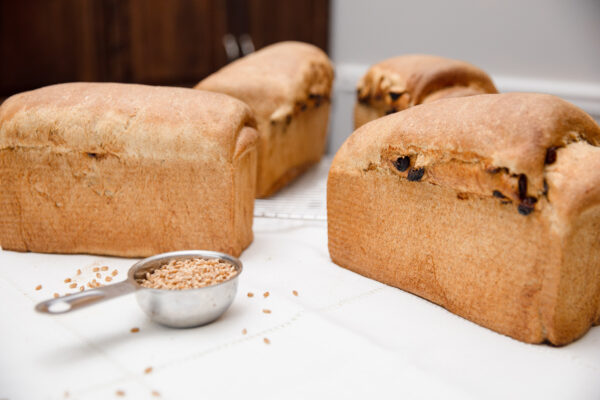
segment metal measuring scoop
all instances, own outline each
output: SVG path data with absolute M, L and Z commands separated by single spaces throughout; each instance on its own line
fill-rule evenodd
M 35 310 L 42 313 L 55 314 L 60 314 L 72 311 L 123 295 L 135 292 L 138 303 L 142 309 L 152 320 L 167 326 L 180 328 L 193 327 L 206 324 L 219 318 L 229 307 L 233 301 L 237 290 L 238 278 L 242 270 L 242 262 L 234 257 L 223 253 L 199 250 L 187 250 L 159 254 L 139 261 L 129 269 L 127 279 L 121 282 L 52 299 L 36 304 Z M 231 279 L 214 285 L 193 289 L 174 290 L 164 289 L 152 289 L 141 286 L 137 281 L 145 279 L 147 272 L 151 272 L 173 260 L 191 259 L 192 258 L 219 259 L 231 263 L 235 268 L 237 272 Z

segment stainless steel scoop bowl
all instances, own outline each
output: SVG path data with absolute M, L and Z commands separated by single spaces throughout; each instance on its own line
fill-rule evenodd
M 152 320 L 167 326 L 181 328 L 200 326 L 216 320 L 227 310 L 233 301 L 237 290 L 238 278 L 242 271 L 242 263 L 237 258 L 223 253 L 199 250 L 186 250 L 159 254 L 139 261 L 129 269 L 127 279 L 121 282 L 68 295 L 48 300 L 40 303 L 35 306 L 36 311 L 49 314 L 62 314 L 95 304 L 116 297 L 135 292 L 138 303 L 142 309 Z M 237 274 L 232 278 L 224 282 L 213 285 L 195 289 L 173 290 L 144 288 L 136 280 L 145 278 L 145 274 L 173 260 L 192 258 L 219 259 L 230 263 L 237 269 Z

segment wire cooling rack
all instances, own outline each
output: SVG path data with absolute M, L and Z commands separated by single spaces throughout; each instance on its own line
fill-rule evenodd
M 267 199 L 258 199 L 255 201 L 254 216 L 261 218 L 292 219 L 299 220 L 315 220 L 324 221 L 327 219 L 326 204 L 326 188 L 327 176 L 331 162 L 331 157 L 324 157 L 319 164 L 314 166 L 293 182 L 279 191 L 274 195 Z

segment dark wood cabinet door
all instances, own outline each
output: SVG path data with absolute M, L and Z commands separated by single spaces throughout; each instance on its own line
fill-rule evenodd
M 88 80 L 96 78 L 98 61 L 94 50 L 93 13 L 92 0 L 31 0 L 19 1 L 1 0 L 0 5 L 0 90 L 3 94 L 32 88 L 52 83 L 79 80 Z
M 108 81 L 190 86 L 230 61 L 224 46 L 224 38 L 228 38 L 237 44 L 242 37 L 257 49 L 281 40 L 299 40 L 313 43 L 327 51 L 329 0 L 294 1 L 290 0 L 0 0 L 0 97 L 54 83 L 73 81 Z
M 209 74 L 213 69 L 212 51 L 213 41 L 212 11 L 213 5 L 210 0 L 130 0 L 131 62 L 131 80 L 137 82 L 160 84 L 181 84 L 191 82 Z
M 324 50 L 328 49 L 328 29 L 329 7 L 328 1 L 318 0 L 292 1 L 262 0 L 248 0 L 248 7 L 249 33 L 253 40 L 256 47 L 260 48 L 273 43 L 286 40 L 297 40 L 315 44 Z

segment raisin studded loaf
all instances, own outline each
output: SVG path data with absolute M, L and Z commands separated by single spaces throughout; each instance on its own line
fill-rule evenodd
M 336 155 L 329 174 L 327 193 L 329 250 L 334 262 L 355 272 L 424 297 L 471 321 L 522 341 L 536 343 L 547 341 L 557 345 L 567 344 L 581 336 L 593 325 L 600 322 L 600 134 L 600 128 L 589 115 L 569 103 L 551 95 L 510 93 L 446 99 L 414 107 L 368 123 L 353 133 Z
M 51 86 L 12 96 L 0 108 L 0 244 L 4 250 L 68 253 L 90 253 L 132 257 L 142 257 L 166 251 L 188 249 L 210 249 L 238 255 L 252 240 L 253 207 L 255 186 L 257 134 L 251 111 L 245 104 L 229 96 L 189 89 L 101 83 L 73 83 Z
M 319 161 L 325 148 L 330 105 L 330 96 L 333 77 L 332 66 L 326 54 L 315 46 L 298 42 L 282 42 L 264 48 L 230 64 L 200 82 L 195 88 L 228 94 L 247 103 L 255 112 L 260 137 L 258 155 L 257 197 L 268 197 L 299 175 L 311 165 Z
M 426 103 L 443 98 L 458 97 L 489 93 L 498 93 L 491 79 L 484 71 L 469 63 L 437 56 L 417 54 L 411 54 L 396 57 L 386 60 L 372 66 L 358 83 L 357 92 L 357 100 L 354 111 L 354 117 L 355 129 L 370 121 L 415 105 Z

